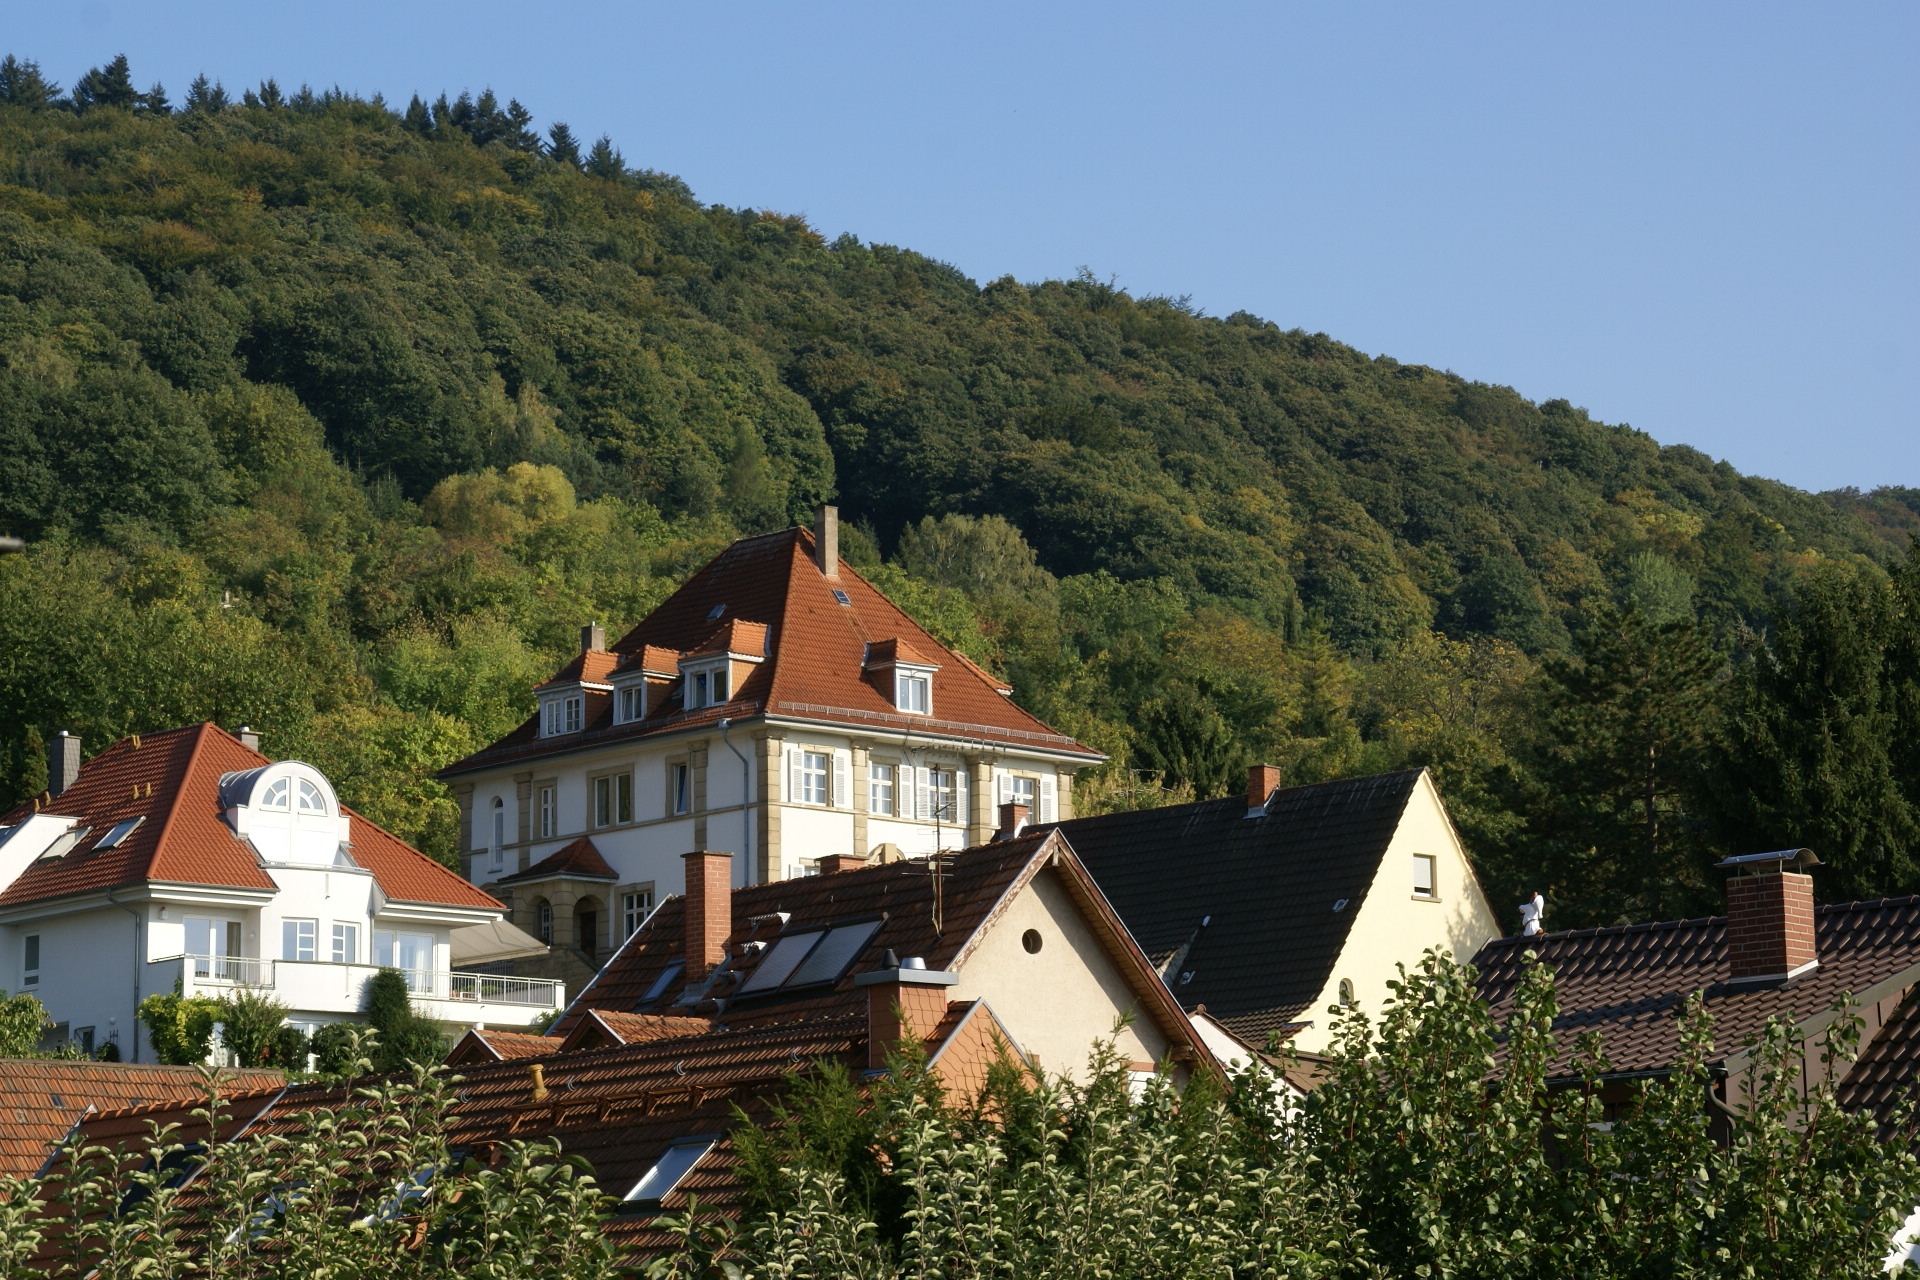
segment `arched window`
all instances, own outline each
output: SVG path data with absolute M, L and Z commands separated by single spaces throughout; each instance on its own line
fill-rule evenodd
M 543 899 L 536 905 L 536 933 L 540 941 L 550 946 L 553 941 L 553 911 L 549 901 Z
M 298 808 L 301 813 L 310 813 L 325 814 L 327 810 L 325 799 L 317 787 L 305 779 L 299 779 L 298 784 Z
M 289 795 L 291 779 L 283 777 L 272 782 L 260 802 L 261 809 L 286 810 L 290 808 Z
M 1338 985 L 1338 996 L 1340 1005 L 1350 1007 L 1355 1003 L 1354 986 L 1350 979 L 1341 979 Z

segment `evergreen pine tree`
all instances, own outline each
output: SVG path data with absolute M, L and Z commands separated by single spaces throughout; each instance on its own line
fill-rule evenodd
M 256 101 L 250 101 L 249 105 L 257 105 L 270 109 L 278 109 L 285 105 L 285 99 L 276 79 L 270 77 L 259 85 Z
M 137 105 L 140 95 L 133 87 L 128 60 L 125 54 L 119 54 L 103 67 L 91 69 L 75 85 L 71 99 L 76 110 L 84 111 L 98 107 L 131 109 Z
M 1727 845 L 1736 852 L 1809 846 L 1827 865 L 1818 882 L 1824 896 L 1840 901 L 1920 890 L 1920 779 L 1915 779 L 1913 737 L 1920 730 L 1912 665 L 1915 646 L 1911 560 L 1891 583 L 1874 571 L 1825 564 L 1807 575 L 1771 635 L 1739 677 L 1715 789 Z
M 532 113 L 516 99 L 510 99 L 503 117 L 505 128 L 503 139 L 512 150 L 537 154 L 540 150 L 539 134 L 532 128 L 533 120 Z
M 201 72 L 190 86 L 185 98 L 184 109 L 189 113 L 217 114 L 231 105 L 229 97 L 221 84 L 211 81 Z
M 162 83 L 156 81 L 145 95 L 141 95 L 138 104 L 138 110 L 145 114 L 165 116 L 171 114 L 173 109 Z
M 49 105 L 59 96 L 60 86 L 44 78 L 37 61 L 19 59 L 10 53 L 0 60 L 0 104 L 37 109 Z
M 423 136 L 430 136 L 434 130 L 433 114 L 423 100 L 416 94 L 412 96 L 403 118 L 404 127 Z
M 1544 737 L 1528 802 L 1549 893 L 1560 926 L 1666 918 L 1715 905 L 1715 888 L 1704 874 L 1705 835 L 1697 796 L 1717 713 L 1718 680 L 1724 665 L 1690 619 L 1655 625 L 1636 609 L 1623 613 L 1603 611 L 1580 636 L 1580 658 L 1553 658 L 1544 663 Z
M 549 142 L 545 153 L 552 159 L 579 168 L 581 163 L 579 144 L 577 139 L 565 122 L 556 122 L 549 131 Z
M 586 172 L 595 177 L 610 181 L 619 179 L 625 175 L 626 169 L 622 155 L 611 143 L 610 138 L 603 134 L 593 145 L 586 159 L 584 167 Z

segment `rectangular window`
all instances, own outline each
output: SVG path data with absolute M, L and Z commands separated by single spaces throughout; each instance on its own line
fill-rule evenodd
M 360 955 L 358 945 L 359 924 L 350 922 L 334 922 L 331 928 L 331 960 L 336 963 L 358 963 Z
M 629 937 L 638 930 L 652 909 L 653 903 L 653 894 L 651 889 L 624 892 L 622 896 L 622 937 Z
M 543 736 L 559 736 L 564 730 L 564 710 L 561 699 L 555 697 L 544 704 Z
M 690 771 L 687 763 L 673 763 L 668 766 L 668 778 L 669 800 L 671 812 L 676 815 L 683 815 L 690 811 Z
M 431 989 L 434 946 L 432 935 L 380 932 L 375 933 L 375 964 L 397 969 L 406 975 L 409 990 L 426 991 Z
M 896 765 L 870 763 L 869 808 L 871 813 L 884 816 L 894 816 L 896 809 Z
M 578 695 L 571 695 L 564 699 L 565 732 L 572 733 L 580 731 L 582 726 L 583 698 Z
M 896 704 L 900 710 L 921 714 L 930 713 L 930 677 L 922 673 L 910 672 L 899 672 L 896 676 Z
M 930 819 L 937 822 L 951 824 L 956 822 L 958 817 L 956 772 L 952 769 L 935 767 L 928 772 Z
M 644 685 L 623 687 L 619 692 L 619 718 L 621 722 L 628 723 L 640 720 L 643 716 L 644 696 Z
M 283 924 L 282 960 L 310 962 L 317 958 L 317 921 L 310 919 L 285 919 Z
M 1035 778 L 1015 775 L 1009 778 L 1009 802 L 1027 807 L 1030 818 L 1037 817 L 1036 801 L 1037 797 L 1037 782 Z
M 633 821 L 633 786 L 631 773 L 623 773 L 615 776 L 615 794 L 614 798 L 615 820 L 619 823 L 629 823 Z
M 552 786 L 541 787 L 539 794 L 539 833 L 542 838 L 552 838 L 556 830 L 556 816 L 555 791 Z
M 724 668 L 712 672 L 710 690 L 711 704 L 716 706 L 723 705 L 728 702 L 730 697 L 729 684 L 729 671 Z
M 594 825 L 601 828 L 633 821 L 633 790 L 631 773 L 624 773 L 595 779 L 593 784 L 594 804 Z
M 243 953 L 240 922 L 206 918 L 187 917 L 185 921 L 186 951 L 194 966 L 194 976 L 234 981 L 240 975 L 240 966 L 235 962 Z
M 1413 892 L 1416 897 L 1437 897 L 1436 860 L 1433 855 L 1415 854 L 1413 858 Z
M 700 672 L 693 675 L 693 691 L 690 709 L 700 708 L 709 705 L 708 694 L 708 673 Z
M 799 784 L 798 800 L 802 803 L 825 806 L 828 800 L 828 775 L 829 761 L 826 753 L 802 751 L 800 755 L 798 772 Z
M 40 985 L 41 951 L 41 936 L 37 934 L 24 936 L 23 942 L 22 987 L 32 987 Z

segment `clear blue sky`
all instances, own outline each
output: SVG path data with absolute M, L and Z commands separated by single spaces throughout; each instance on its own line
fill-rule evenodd
M 9 0 L 0 42 L 65 83 L 123 50 L 142 85 L 159 78 L 176 98 L 201 69 L 235 89 L 267 76 L 389 97 L 491 87 L 587 137 L 609 133 L 631 163 L 680 174 L 704 200 L 804 213 L 821 231 L 908 246 L 953 263 L 977 279 L 1063 276 L 1085 266 L 1135 292 L 1183 295 L 1217 316 L 1242 309 L 1381 353 L 1586 406 L 1594 413 L 1811 489 L 1920 480 L 1920 4 L 1045 4 L 427 4 Z

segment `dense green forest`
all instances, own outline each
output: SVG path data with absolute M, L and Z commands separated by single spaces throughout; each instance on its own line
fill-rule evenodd
M 1829 898 L 1920 889 L 1920 573 L 1905 559 L 1920 492 L 1807 494 L 1584 413 L 1237 313 L 1220 319 L 1094 278 L 982 284 L 911 250 L 819 235 L 798 216 L 701 204 L 683 184 L 494 96 L 396 104 L 265 83 L 236 97 L 202 77 L 177 105 L 115 58 L 62 90 L 29 61 L 0 62 L 0 526 L 32 544 L 0 569 L 0 799 L 41 788 L 43 735 L 70 727 L 90 742 L 201 718 L 256 725 L 272 753 L 313 759 L 365 810 L 442 858 L 452 854 L 453 808 L 432 770 L 511 727 L 589 618 L 618 634 L 730 537 L 806 521 L 816 501 L 840 502 L 848 556 L 945 637 L 1010 678 L 1022 703 L 1115 756 L 1080 788 L 1084 806 L 1139 805 L 1237 787 L 1245 764 L 1265 758 L 1303 779 L 1430 763 L 1496 898 L 1541 886 L 1558 925 L 1713 909 L 1720 889 L 1709 862 L 1729 851 L 1808 843 L 1830 862 L 1819 888 Z

